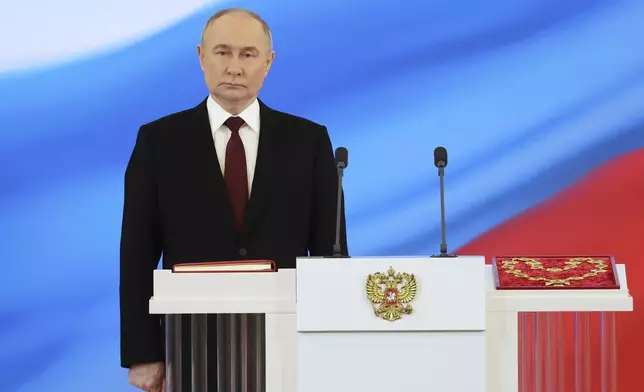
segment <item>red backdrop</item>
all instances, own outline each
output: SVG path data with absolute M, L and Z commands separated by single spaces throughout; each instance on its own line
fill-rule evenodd
M 642 366 L 640 356 L 644 354 L 644 312 L 638 310 L 638 300 L 644 288 L 644 267 L 640 260 L 644 251 L 644 150 L 637 150 L 605 164 L 557 196 L 502 224 L 458 250 L 458 254 L 511 255 L 530 254 L 605 254 L 614 255 L 617 263 L 626 265 L 628 285 L 634 300 L 635 312 L 619 313 L 617 317 L 619 392 L 644 392 L 641 380 Z M 565 348 L 572 352 L 572 344 Z M 567 358 L 573 354 L 568 352 Z

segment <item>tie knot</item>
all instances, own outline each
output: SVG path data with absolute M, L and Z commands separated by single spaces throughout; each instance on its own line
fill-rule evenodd
M 225 125 L 234 133 L 238 132 L 241 127 L 245 122 L 244 121 L 241 117 L 230 117 L 225 121 Z

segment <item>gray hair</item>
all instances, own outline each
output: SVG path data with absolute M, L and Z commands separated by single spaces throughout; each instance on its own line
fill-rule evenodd
M 258 21 L 261 25 L 264 32 L 269 39 L 269 46 L 271 50 L 273 46 L 272 34 L 269 26 L 266 21 L 262 18 L 256 13 L 247 9 L 239 8 L 227 8 L 219 11 L 212 15 L 207 21 L 202 31 L 201 40 L 203 45 L 204 37 L 205 33 L 208 27 L 221 17 L 228 14 L 235 13 L 243 13 Z

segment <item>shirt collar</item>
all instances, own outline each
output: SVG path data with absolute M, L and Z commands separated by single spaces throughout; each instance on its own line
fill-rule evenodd
M 212 129 L 215 130 L 219 129 L 229 117 L 234 116 L 225 110 L 209 95 L 207 102 L 207 107 L 210 124 Z M 260 109 L 258 100 L 256 99 L 237 116 L 242 118 L 246 124 L 254 131 L 259 133 L 260 125 Z

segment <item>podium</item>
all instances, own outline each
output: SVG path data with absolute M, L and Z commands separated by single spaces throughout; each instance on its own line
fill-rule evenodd
M 298 260 L 297 269 L 298 391 L 314 392 L 333 391 L 423 391 L 484 392 L 486 383 L 486 367 L 485 261 L 483 257 L 462 257 L 457 260 L 444 258 L 369 258 Z M 365 288 L 369 275 L 381 273 L 385 279 L 397 278 L 402 273 L 413 274 L 417 287 L 416 295 L 409 303 L 413 308 L 411 314 L 403 314 L 400 319 L 392 321 L 376 316 Z M 398 287 L 399 300 L 403 300 L 404 284 Z
M 296 376 L 296 324 L 295 311 L 296 275 L 294 269 L 285 269 L 277 272 L 266 273 L 174 273 L 169 270 L 154 270 L 153 296 L 149 303 L 150 313 L 165 315 L 166 337 L 166 384 L 168 392 L 206 392 L 216 384 L 219 392 L 294 392 Z M 190 316 L 191 355 L 189 364 L 182 363 L 181 347 L 183 330 L 180 320 L 185 314 Z M 182 388 L 182 366 L 191 369 L 191 385 L 187 388 Z M 217 352 L 208 354 L 206 342 L 210 339 L 216 339 Z M 216 336 L 208 336 L 207 320 L 214 321 L 216 325 Z M 217 378 L 213 379 L 207 377 L 207 367 L 216 367 Z M 209 356 L 217 359 L 213 365 L 206 360 Z M 208 319 L 206 315 L 216 315 Z
M 633 311 L 633 299 L 629 293 L 624 264 L 614 264 L 614 273 L 620 289 L 590 289 L 496 290 L 495 266 L 486 265 L 487 299 L 487 335 L 488 349 L 487 353 L 488 391 L 501 392 L 573 392 L 618 391 L 617 381 L 615 312 Z
M 562 313 L 570 311 L 575 320 L 572 335 L 576 348 L 573 364 L 577 385 L 586 385 L 592 367 L 584 359 L 592 345 L 600 347 L 601 385 L 613 392 L 616 381 L 614 311 L 632 311 L 632 299 L 629 295 L 624 265 L 615 266 L 621 287 L 617 290 L 496 290 L 494 267 L 485 264 L 484 256 L 460 256 L 455 258 L 404 257 L 299 258 L 295 269 L 258 273 L 173 273 L 165 269 L 154 271 L 154 292 L 150 302 L 150 313 L 165 315 L 167 384 L 169 392 L 206 392 L 209 385 L 218 385 L 220 392 L 280 392 L 428 390 L 459 392 L 569 392 L 573 389 L 557 389 L 564 384 L 561 370 L 568 359 L 562 357 L 561 341 L 567 338 Z M 190 317 L 191 355 L 188 365 L 181 356 L 182 317 Z M 217 339 L 216 363 L 207 363 L 206 339 Z M 593 316 L 598 316 L 602 331 L 594 343 L 588 327 Z M 181 367 L 191 368 L 191 388 L 182 390 Z M 208 336 L 208 321 L 217 323 L 216 336 Z M 390 290 L 383 282 L 391 277 L 397 280 L 395 290 Z M 217 379 L 208 379 L 206 369 L 216 367 Z M 380 290 L 374 290 L 374 282 L 379 282 Z M 412 274 L 415 285 L 408 284 Z

